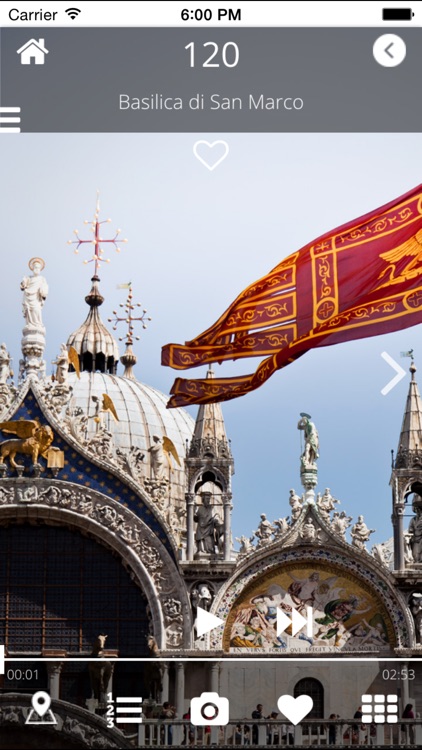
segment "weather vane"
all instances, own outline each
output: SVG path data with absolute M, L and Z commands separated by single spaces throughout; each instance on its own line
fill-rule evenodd
M 114 245 L 116 252 L 120 252 L 119 243 L 126 243 L 128 239 L 119 240 L 118 237 L 121 231 L 118 228 L 115 235 L 112 239 L 105 239 L 100 236 L 100 228 L 102 224 L 106 224 L 111 222 L 110 218 L 103 221 L 99 221 L 100 206 L 99 197 L 99 191 L 97 191 L 97 196 L 96 209 L 93 221 L 86 220 L 83 224 L 91 224 L 91 230 L 94 235 L 94 239 L 80 239 L 78 230 L 74 230 L 77 239 L 73 241 L 69 239 L 68 244 L 76 244 L 75 253 L 78 254 L 80 246 L 84 244 L 90 244 L 94 245 L 94 254 L 90 259 L 84 260 L 85 265 L 94 261 L 94 276 L 97 277 L 100 263 L 109 263 L 110 259 L 103 258 L 104 249 L 102 246 L 110 243 Z
M 113 330 L 116 330 L 119 322 L 126 322 L 128 327 L 126 335 L 118 338 L 121 341 L 126 340 L 126 345 L 130 347 L 133 343 L 133 340 L 140 340 L 139 336 L 133 336 L 134 330 L 134 323 L 138 322 L 142 323 L 143 330 L 147 328 L 147 322 L 151 321 L 151 317 L 146 317 L 147 310 L 143 309 L 141 315 L 135 318 L 132 311 L 143 306 L 139 303 L 133 303 L 133 295 L 131 281 L 127 284 L 122 284 L 117 287 L 121 289 L 129 289 L 126 303 L 120 303 L 120 307 L 125 309 L 125 314 L 123 317 L 119 317 L 117 311 L 113 311 L 114 318 L 109 318 L 108 322 L 114 322 Z

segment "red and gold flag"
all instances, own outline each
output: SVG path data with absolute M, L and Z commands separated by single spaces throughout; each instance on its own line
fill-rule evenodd
M 243 291 L 213 326 L 185 345 L 169 344 L 162 349 L 162 364 L 181 370 L 209 363 L 255 356 L 265 357 L 254 373 L 245 376 L 211 379 L 175 379 L 168 407 L 220 402 L 244 395 L 262 385 L 275 371 L 284 367 L 313 348 L 386 333 L 409 327 L 422 321 L 422 184 L 413 190 L 388 204 L 325 234 L 286 258 L 270 272 Z

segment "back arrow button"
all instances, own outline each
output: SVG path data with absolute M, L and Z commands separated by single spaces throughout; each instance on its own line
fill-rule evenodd
M 395 67 L 402 63 L 406 56 L 406 45 L 402 38 L 395 34 L 385 34 L 377 38 L 373 46 L 373 54 L 376 61 L 381 65 L 385 67 Z M 394 46 L 394 54 L 392 51 Z

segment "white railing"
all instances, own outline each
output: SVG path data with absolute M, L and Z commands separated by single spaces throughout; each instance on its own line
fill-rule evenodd
M 242 747 L 267 747 L 271 746 L 299 748 L 320 747 L 370 747 L 401 748 L 422 748 L 422 719 L 408 720 L 400 719 L 397 724 L 381 724 L 363 725 L 359 719 L 341 720 L 306 720 L 296 727 L 288 726 L 283 721 L 259 721 L 251 719 L 231 720 L 225 727 L 195 727 L 189 721 L 177 720 L 144 719 L 138 730 L 138 747 L 221 747 L 225 746 Z

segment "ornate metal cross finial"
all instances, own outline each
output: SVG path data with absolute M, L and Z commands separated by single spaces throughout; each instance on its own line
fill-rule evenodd
M 113 311 L 114 318 L 109 318 L 108 322 L 114 322 L 113 330 L 116 330 L 119 322 L 126 322 L 128 327 L 126 335 L 118 338 L 121 341 L 125 340 L 127 346 L 131 346 L 133 344 L 133 340 L 140 340 L 139 336 L 133 336 L 134 330 L 134 322 L 141 322 L 143 329 L 146 329 L 148 321 L 151 321 L 151 317 L 146 317 L 147 310 L 143 309 L 141 315 L 135 318 L 132 311 L 137 307 L 141 307 L 141 303 L 133 303 L 132 285 L 130 281 L 128 284 L 122 284 L 117 288 L 128 288 L 129 290 L 126 303 L 120 303 L 120 307 L 125 309 L 125 316 L 121 317 L 118 316 L 117 311 Z
M 100 263 L 109 263 L 110 259 L 103 258 L 104 249 L 102 245 L 109 243 L 114 245 L 116 252 L 120 252 L 119 243 L 126 243 L 128 239 L 119 240 L 118 237 L 121 231 L 118 228 L 115 235 L 112 239 L 105 239 L 100 236 L 100 225 L 112 222 L 110 218 L 103 221 L 99 221 L 100 206 L 99 199 L 99 191 L 97 191 L 97 195 L 96 210 L 92 222 L 85 220 L 84 224 L 90 224 L 94 237 L 93 239 L 81 239 L 77 230 L 73 230 L 77 238 L 75 241 L 70 240 L 67 244 L 76 244 L 75 253 L 79 253 L 80 246 L 84 244 L 94 244 L 94 255 L 89 259 L 84 261 L 85 265 L 94 261 L 94 277 L 97 277 Z

